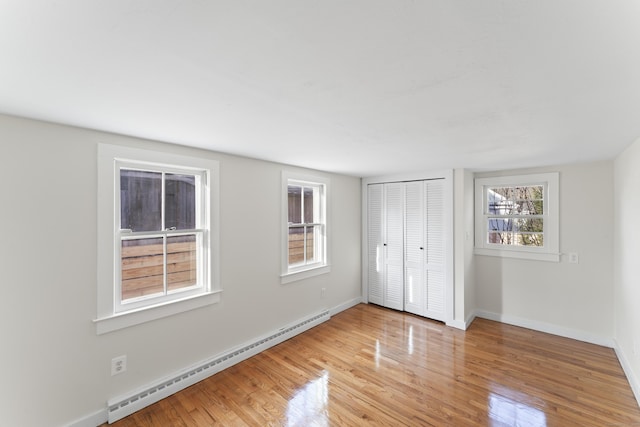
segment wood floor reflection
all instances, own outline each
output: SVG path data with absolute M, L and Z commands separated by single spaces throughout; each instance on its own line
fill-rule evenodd
M 364 425 L 415 426 L 640 426 L 640 410 L 613 350 L 478 318 L 466 333 L 423 318 L 370 305 L 361 305 L 334 316 L 331 320 L 113 424 L 118 427 L 135 426 L 360 426 Z

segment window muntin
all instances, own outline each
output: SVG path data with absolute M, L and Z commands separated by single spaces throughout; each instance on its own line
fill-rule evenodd
M 531 185 L 529 186 L 511 186 L 489 187 L 485 188 L 487 227 L 487 243 L 491 245 L 526 246 L 544 247 L 544 201 L 545 185 Z
M 475 223 L 475 253 L 481 255 L 498 256 L 553 261 L 559 261 L 559 173 L 542 173 L 540 174 L 476 178 L 475 183 L 476 204 Z
M 287 186 L 288 216 L 288 263 L 289 269 L 298 269 L 324 262 L 324 223 L 323 214 L 324 184 L 301 182 L 290 180 Z
M 329 242 L 330 238 L 329 211 L 330 180 L 324 177 L 283 171 L 281 185 L 281 284 L 285 284 L 330 272 L 330 259 Z
M 116 263 L 120 267 L 115 276 L 115 313 L 122 312 L 167 302 L 205 292 L 208 288 L 206 254 L 207 227 L 204 220 L 207 216 L 205 198 L 205 190 L 207 179 L 205 170 L 188 170 L 160 165 L 138 164 L 134 162 L 116 161 L 116 186 L 119 190 L 116 238 L 119 242 L 116 246 Z

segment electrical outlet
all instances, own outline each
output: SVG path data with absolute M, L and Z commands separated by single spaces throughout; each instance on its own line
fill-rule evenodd
M 569 253 L 569 263 L 573 263 L 575 264 L 579 263 L 579 257 L 577 253 Z
M 326 288 L 321 288 L 321 298 L 324 298 L 326 294 Z
M 111 376 L 114 376 L 123 373 L 127 370 L 127 357 L 126 355 L 122 355 L 114 358 L 111 361 Z

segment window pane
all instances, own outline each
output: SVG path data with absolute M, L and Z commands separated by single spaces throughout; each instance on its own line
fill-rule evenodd
M 513 233 L 505 232 L 488 232 L 488 243 L 493 244 L 510 245 L 514 245 L 513 237 Z
M 316 222 L 314 219 L 314 188 L 304 187 L 304 223 L 312 223 Z
M 152 238 L 128 240 L 123 240 L 121 246 L 121 300 L 124 302 L 130 299 L 151 295 L 164 293 L 164 273 L 163 238 Z
M 542 247 L 544 243 L 543 233 L 530 233 L 496 232 L 488 232 L 488 243 L 513 246 L 533 246 Z
M 523 215 L 532 215 L 543 214 L 543 186 L 529 186 L 527 187 L 515 187 L 514 204 L 517 208 L 516 213 Z
M 196 229 L 196 195 L 195 176 L 191 175 L 165 174 L 165 227 L 170 228 L 174 227 L 178 230 Z
M 157 231 L 161 229 L 161 204 L 162 182 L 162 173 L 122 169 L 120 172 L 120 197 L 121 211 L 120 228 L 135 231 Z
M 514 221 L 516 224 L 516 230 L 522 232 L 538 232 L 542 233 L 544 231 L 543 224 L 543 218 L 519 218 Z
M 197 240 L 196 235 L 189 235 L 185 236 L 175 236 L 167 238 L 167 285 L 168 291 L 189 287 L 197 284 L 197 261 L 198 257 L 197 250 Z
M 494 192 L 495 194 L 499 196 L 500 199 L 510 200 L 514 198 L 514 187 L 495 187 L 490 189 L 490 191 Z
M 489 189 L 487 193 L 488 203 L 488 213 L 499 215 L 539 215 L 543 214 L 543 186 L 525 186 L 521 187 L 494 187 Z
M 288 234 L 288 259 L 289 265 L 298 264 L 304 262 L 304 227 L 290 227 Z
M 518 245 L 525 246 L 530 246 L 543 247 L 543 233 L 517 233 L 515 237 Z
M 488 221 L 488 231 L 513 231 L 513 219 L 509 218 L 490 218 Z
M 509 196 L 512 194 L 511 189 L 513 188 L 491 188 L 487 191 L 488 205 L 488 213 L 496 215 L 508 215 L 512 214 L 513 210 L 513 204 Z
M 317 261 L 315 251 L 315 244 L 317 240 L 316 235 L 319 231 L 320 227 L 318 226 L 307 227 L 306 238 L 306 260 L 308 263 Z
M 539 215 L 543 214 L 543 200 L 526 199 L 528 200 L 518 200 L 514 202 L 515 209 L 514 213 L 521 215 Z
M 509 231 L 532 232 L 538 232 L 542 233 L 545 229 L 543 227 L 544 223 L 542 218 L 527 218 L 517 217 L 513 218 L 488 218 L 488 231 Z
M 302 197 L 301 199 L 302 191 L 302 187 L 289 185 L 288 188 L 288 222 L 291 224 L 302 224 Z

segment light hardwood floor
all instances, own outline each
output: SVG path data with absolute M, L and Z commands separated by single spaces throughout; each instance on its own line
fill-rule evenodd
M 366 425 L 415 426 L 640 426 L 640 410 L 613 350 L 607 348 L 477 318 L 466 333 L 423 318 L 370 305 L 361 304 L 335 316 L 325 323 L 113 424 L 118 427 L 137 426 L 358 426 Z

